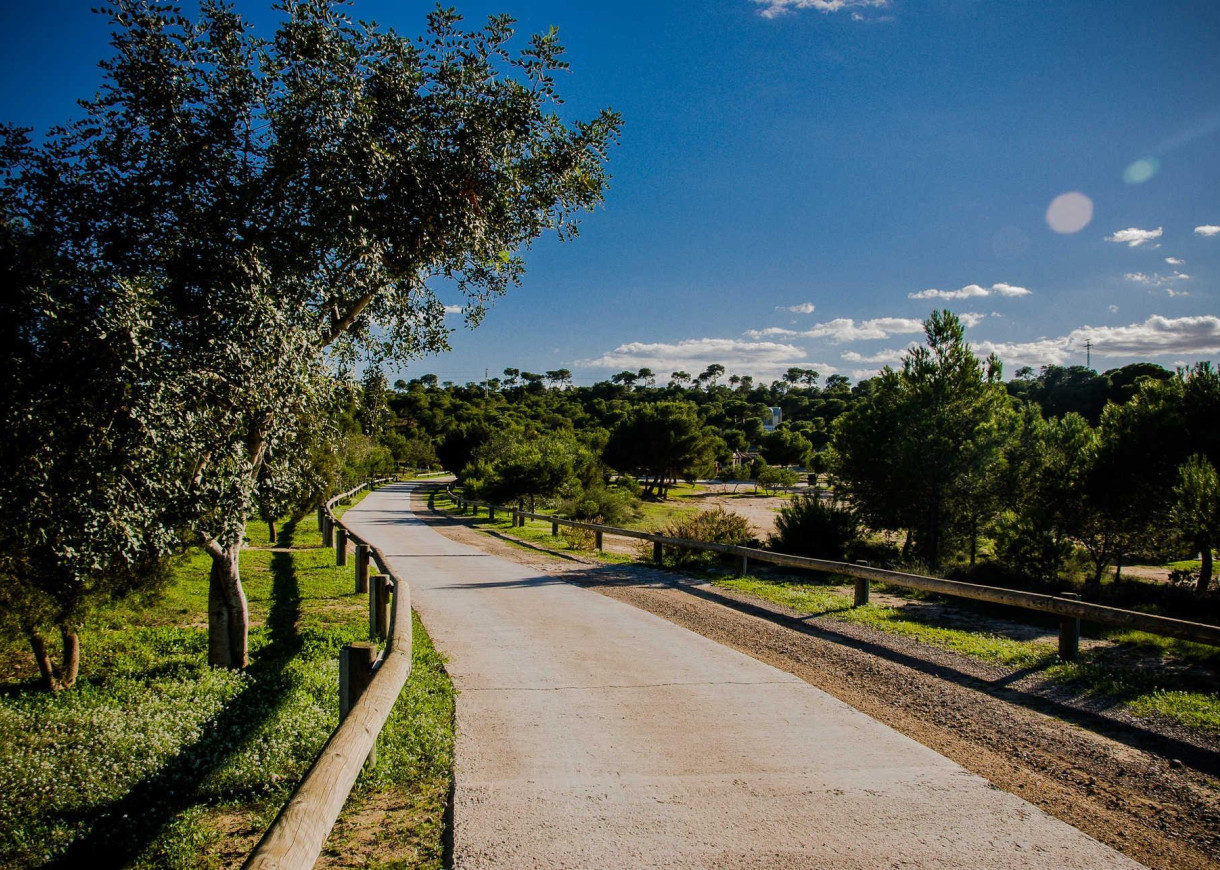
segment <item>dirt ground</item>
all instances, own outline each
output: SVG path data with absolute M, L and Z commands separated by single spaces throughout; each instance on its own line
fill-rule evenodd
M 989 665 L 907 639 L 826 617 L 810 617 L 745 596 L 740 596 L 641 565 L 611 565 L 509 541 L 504 535 L 472 529 L 467 520 L 431 512 L 424 499 L 416 499 L 416 513 L 447 536 L 525 564 L 553 576 L 580 575 L 582 585 L 637 606 L 797 676 L 936 751 L 1153 869 L 1220 867 L 1220 741 L 1131 717 L 1040 685 L 1036 676 Z

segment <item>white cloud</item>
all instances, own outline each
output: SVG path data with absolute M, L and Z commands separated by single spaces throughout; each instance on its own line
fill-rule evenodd
M 1185 264 L 1185 260 L 1175 257 L 1166 257 L 1164 261 L 1168 264 L 1176 266 Z
M 751 330 L 746 333 L 750 338 L 759 338 L 776 336 L 810 338 L 827 338 L 837 343 L 859 340 L 884 339 L 894 334 L 907 334 L 923 332 L 922 321 L 909 318 L 891 318 L 887 317 L 857 322 L 850 318 L 841 318 L 818 324 L 807 330 L 794 330 L 776 327 L 767 328 L 762 330 Z
M 1220 234 L 1220 226 L 1214 225 L 1202 225 L 1194 228 L 1194 233 L 1198 235 L 1209 237 Z
M 985 319 L 988 315 L 984 313 L 974 312 L 964 312 L 957 315 L 960 321 L 968 328 L 976 326 Z
M 1148 274 L 1140 272 L 1126 273 L 1124 276 L 1126 280 L 1152 287 L 1158 287 L 1163 286 L 1173 281 L 1187 280 L 1191 279 L 1189 275 L 1176 270 L 1171 275 L 1165 276 L 1158 274 Z
M 1159 315 L 1152 315 L 1141 324 L 1133 324 L 1122 327 L 1081 327 L 1071 332 L 1067 339 L 1078 346 L 1088 339 L 1094 343 L 1093 353 L 1102 356 L 1148 356 L 1172 354 L 1208 354 L 1220 351 L 1220 317 L 1209 315 L 1169 318 Z
M 954 300 L 983 297 L 995 295 L 1010 297 L 1018 297 L 1031 295 L 1031 291 L 1026 288 L 1006 283 L 995 283 L 990 288 L 975 284 L 969 284 L 957 290 L 946 291 L 937 289 L 926 289 L 922 291 L 909 293 L 907 298 L 916 299 L 935 299 Z
M 899 364 L 910 349 L 910 347 L 884 350 L 866 356 L 854 351 L 849 351 L 842 354 L 842 360 L 851 363 L 867 363 L 882 365 L 888 364 L 893 365 Z
M 1166 292 L 1171 298 L 1175 297 L 1188 296 L 1190 295 L 1189 291 L 1181 291 L 1170 287 L 1166 288 Z
M 1119 307 L 1113 304 L 1108 307 L 1109 313 L 1116 313 L 1119 311 Z
M 1133 357 L 1146 358 L 1171 355 L 1202 356 L 1220 352 L 1220 317 L 1209 315 L 1169 318 L 1154 314 L 1143 322 L 1121 326 L 1081 326 L 1065 336 L 1015 343 L 980 341 L 974 349 L 981 356 L 994 351 L 1007 366 L 1054 364 L 1062 365 L 1074 359 L 1078 360 L 1086 341 L 1092 342 L 1092 355 L 1099 357 Z
M 777 306 L 776 311 L 786 311 L 799 314 L 811 314 L 815 309 L 815 305 L 809 301 L 790 306 Z
M 1130 247 L 1138 247 L 1162 236 L 1163 228 L 1159 227 L 1154 230 L 1146 230 L 1133 227 L 1117 231 L 1113 234 L 1105 237 L 1106 241 L 1126 244 Z M 1220 228 L 1216 229 L 1220 233 Z
M 796 11 L 807 9 L 814 9 L 823 13 L 837 12 L 845 8 L 858 7 L 884 7 L 888 5 L 888 0 L 752 0 L 756 3 L 765 7 L 759 14 L 763 17 L 771 19 Z
M 462 313 L 463 309 L 463 305 L 444 305 L 444 313 L 447 315 L 454 314 L 458 314 Z
M 1044 338 L 1029 342 L 1003 342 L 981 341 L 976 343 L 973 348 L 976 355 L 983 358 L 994 352 L 1008 369 L 1025 365 L 1061 365 L 1068 361 L 1071 354 L 1066 337 Z
M 616 370 L 633 370 L 643 367 L 652 368 L 660 374 L 683 369 L 694 376 L 712 363 L 722 364 L 732 371 L 760 376 L 776 376 L 791 366 L 813 367 L 833 372 L 835 367 L 812 364 L 805 360 L 805 352 L 791 344 L 711 338 L 684 339 L 675 343 L 649 343 L 635 342 L 623 344 L 597 358 L 576 361 L 575 366 Z

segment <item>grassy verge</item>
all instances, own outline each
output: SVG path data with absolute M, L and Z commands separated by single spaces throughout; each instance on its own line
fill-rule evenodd
M 1081 694 L 1112 699 L 1136 716 L 1158 716 L 1178 724 L 1220 735 L 1220 695 L 1215 692 L 1210 678 L 1220 669 L 1220 649 L 1139 632 L 1114 630 L 1094 633 L 1107 642 L 1087 647 L 1076 662 L 1059 661 L 1056 644 L 1047 641 L 1014 639 L 998 631 L 987 631 L 987 617 L 970 614 L 980 628 L 965 629 L 933 624 L 914 608 L 873 603 L 861 608 L 852 608 L 852 587 L 744 577 L 716 580 L 714 585 L 744 593 L 809 614 L 823 615 L 912 638 L 928 645 L 1015 669 L 1041 670 L 1048 680 L 1068 687 Z
M 115 606 L 98 614 L 82 631 L 82 674 L 76 689 L 50 695 L 33 689 L 33 663 L 13 649 L 5 656 L 20 664 L 0 697 L 0 866 L 47 866 L 219 867 L 240 860 L 262 833 L 337 724 L 337 654 L 343 643 L 366 639 L 366 596 L 354 594 L 351 567 L 335 568 L 331 551 L 321 548 L 314 515 L 283 525 L 277 551 L 250 549 L 243 553 L 242 572 L 251 612 L 251 666 L 242 673 L 209 668 L 206 662 L 207 556 L 196 551 L 181 559 L 167 592 L 157 601 Z M 354 804 L 394 793 L 415 806 L 400 826 L 415 831 L 419 866 L 441 867 L 442 820 L 452 756 L 452 688 L 422 626 L 415 625 L 415 669 L 379 743 L 379 764 L 362 777 Z M 250 546 L 267 546 L 265 524 L 251 523 Z
M 576 553 L 610 563 L 629 563 L 633 561 L 633 556 L 595 550 L 593 533 L 582 534 L 576 530 L 560 530 L 560 536 L 551 536 L 549 523 L 532 520 L 522 527 L 512 527 L 511 512 L 498 512 L 495 520 L 488 519 L 485 509 L 481 508 L 478 517 L 467 516 L 472 527 L 491 533 L 495 533 L 512 546 L 562 553 Z M 435 510 L 455 515 L 458 509 L 446 491 L 438 489 L 429 496 L 429 505 Z

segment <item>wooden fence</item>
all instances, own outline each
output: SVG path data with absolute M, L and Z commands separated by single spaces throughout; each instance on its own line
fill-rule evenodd
M 384 478 L 361 485 L 326 502 L 317 509 L 324 545 L 336 547 L 336 564 L 346 564 L 348 539 L 356 543 L 356 591 L 369 591 L 370 641 L 385 639 L 384 648 L 378 658 L 375 643 L 353 644 L 342 648 L 340 658 L 340 722 L 320 754 L 245 863 L 244 868 L 299 870 L 313 867 L 365 763 L 375 763 L 376 740 L 410 674 L 412 661 L 412 621 L 408 586 L 393 575 L 383 554 L 348 530 L 332 512 L 335 504 L 391 478 Z M 383 573 L 369 577 L 369 554 Z
M 1084 620 L 1207 644 L 1220 646 L 1220 626 L 1194 622 L 1085 602 L 1072 593 L 1052 595 L 1001 588 L 874 568 L 865 563 L 843 563 L 732 545 L 709 543 L 573 520 L 465 498 L 450 487 L 449 492 L 461 511 L 485 508 L 493 519 L 497 510 L 510 515 L 514 525 L 524 525 L 527 520 L 538 520 L 551 523 L 553 536 L 561 526 L 594 532 L 596 549 L 602 549 L 604 534 L 653 542 L 653 559 L 661 565 L 664 546 L 714 552 L 735 558 L 739 575 L 746 574 L 751 561 L 848 576 L 855 580 L 854 606 L 868 603 L 870 581 L 944 595 L 1010 606 L 1059 616 L 1059 655 L 1067 661 L 1076 658 L 1079 648 L 1080 622 Z

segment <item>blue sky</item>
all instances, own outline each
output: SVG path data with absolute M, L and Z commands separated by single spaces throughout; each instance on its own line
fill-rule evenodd
M 559 81 L 567 115 L 587 116 L 608 105 L 625 116 L 622 143 L 611 155 L 612 180 L 604 207 L 587 217 L 576 242 L 535 244 L 525 285 L 499 303 L 475 332 L 454 317 L 453 351 L 403 372 L 463 382 L 512 366 L 535 371 L 569 367 L 584 384 L 626 368 L 698 372 L 712 361 L 768 380 L 792 364 L 859 378 L 898 358 L 933 307 L 948 307 L 964 316 L 976 351 L 998 351 L 1010 375 L 1020 365 L 1083 363 L 1086 339 L 1098 370 L 1145 358 L 1170 366 L 1213 357 L 1220 349 L 1215 287 L 1220 273 L 1220 3 L 1051 0 L 726 0 L 590 3 L 481 0 L 457 5 L 471 22 L 500 10 L 518 17 L 522 34 L 557 24 L 573 70 Z M 96 90 L 96 61 L 106 54 L 104 21 L 83 3 L 49 1 L 0 9 L 0 119 L 41 128 L 75 113 L 74 99 Z M 354 13 L 411 34 L 422 31 L 428 3 L 357 1 Z M 240 0 L 238 8 L 257 21 L 270 21 L 266 4 Z

